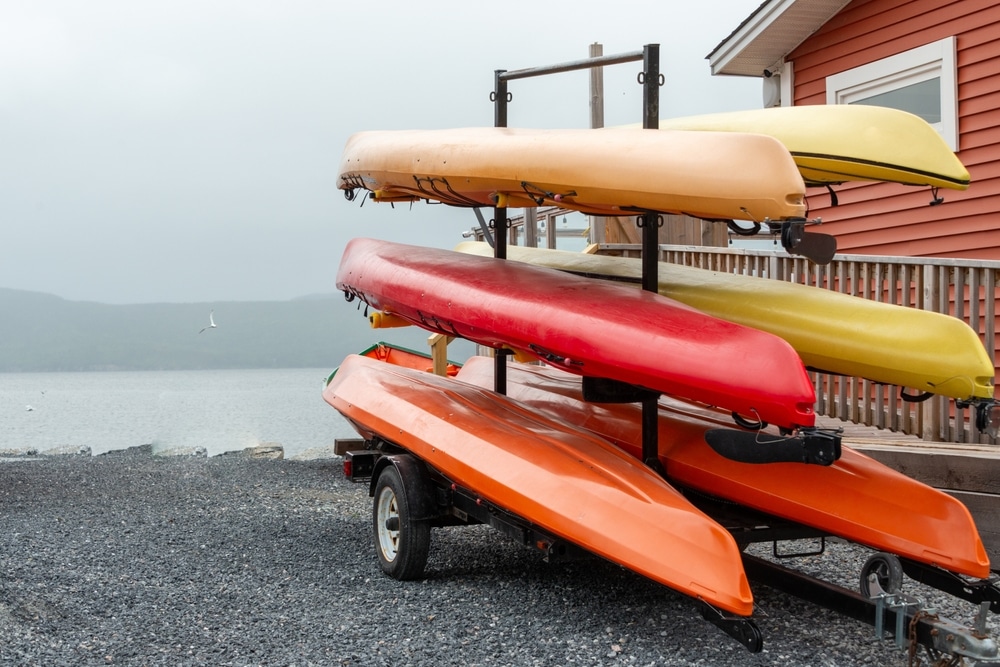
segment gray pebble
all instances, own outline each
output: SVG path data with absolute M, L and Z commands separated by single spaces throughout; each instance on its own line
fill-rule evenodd
M 397 583 L 378 569 L 370 534 L 371 503 L 366 488 L 343 479 L 340 459 L 296 461 L 227 457 L 57 457 L 0 465 L 0 664 L 23 665 L 552 665 L 905 665 L 905 655 L 887 641 L 877 641 L 870 626 L 843 618 L 763 586 L 755 586 L 756 617 L 765 639 L 764 652 L 753 655 L 701 618 L 692 600 L 600 559 L 551 564 L 485 526 L 435 529 L 425 580 Z M 853 588 L 867 551 L 849 545 L 832 544 L 825 555 L 801 564 Z M 963 622 L 971 621 L 972 605 L 944 600 L 938 606 Z

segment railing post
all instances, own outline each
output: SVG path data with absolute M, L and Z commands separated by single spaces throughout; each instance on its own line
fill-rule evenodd
M 524 213 L 523 222 L 525 246 L 530 247 L 538 247 L 537 228 L 537 208 L 527 208 Z
M 941 422 L 940 418 L 941 404 L 940 398 L 936 396 L 921 404 L 921 437 L 928 441 L 937 441 L 941 439 Z M 923 309 L 935 312 L 940 311 L 938 306 L 940 299 L 939 274 L 940 267 L 929 264 L 923 266 Z

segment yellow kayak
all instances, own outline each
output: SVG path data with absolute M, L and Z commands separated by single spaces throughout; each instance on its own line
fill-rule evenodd
M 760 133 L 776 138 L 788 149 L 808 185 L 821 185 L 855 181 L 881 181 L 964 190 L 969 186 L 971 175 L 933 127 L 918 116 L 897 109 L 863 105 L 809 105 L 794 107 L 781 107 L 660 120 L 660 129 Z
M 711 271 L 660 262 L 659 267 L 659 293 L 713 316 L 772 333 L 789 342 L 809 369 L 862 378 L 962 400 L 993 398 L 994 366 L 977 334 L 960 319 L 937 313 L 872 301 L 824 289 L 781 281 Z M 639 283 L 641 276 L 641 260 L 514 246 L 508 248 L 508 259 L 594 277 Z M 486 243 L 464 242 L 455 247 L 461 253 L 491 256 L 493 251 Z

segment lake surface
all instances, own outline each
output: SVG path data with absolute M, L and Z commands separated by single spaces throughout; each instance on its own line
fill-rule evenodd
M 152 444 L 154 453 L 189 453 L 203 447 L 210 456 L 267 443 L 282 444 L 287 459 L 314 449 L 332 447 L 335 439 L 357 437 L 350 425 L 322 399 L 322 388 L 331 369 L 267 369 L 261 370 L 59 373 L 0 373 L 0 452 L 36 450 L 40 453 L 87 448 L 95 455 L 139 445 Z

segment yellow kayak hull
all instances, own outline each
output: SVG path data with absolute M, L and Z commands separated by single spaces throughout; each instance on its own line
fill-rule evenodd
M 969 186 L 971 175 L 933 127 L 917 116 L 900 110 L 866 105 L 808 105 L 796 107 L 780 107 L 660 120 L 660 129 L 723 132 L 753 132 L 774 137 L 788 149 L 807 184 L 820 185 L 856 181 L 880 181 L 963 190 Z
M 909 388 L 962 400 L 993 398 L 994 367 L 978 335 L 965 322 L 947 315 L 867 300 L 820 288 L 781 281 L 711 271 L 660 262 L 659 267 L 659 293 L 715 317 L 778 335 L 792 345 L 807 368 Z M 635 259 L 514 246 L 508 248 L 508 259 L 589 276 L 637 282 L 641 279 L 641 260 Z M 491 256 L 493 250 L 485 243 L 463 242 L 455 248 L 462 253 Z

